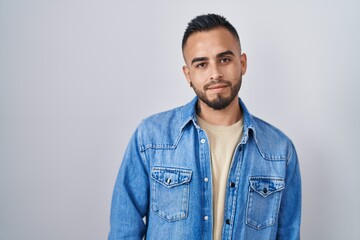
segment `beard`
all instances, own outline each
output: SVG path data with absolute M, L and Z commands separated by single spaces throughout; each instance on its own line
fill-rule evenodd
M 234 98 L 238 96 L 238 93 L 240 89 L 242 81 L 242 77 L 241 75 L 238 82 L 236 82 L 233 86 L 230 81 L 224 80 L 218 80 L 212 81 L 204 86 L 202 90 L 196 88 L 191 84 L 192 87 L 198 98 L 206 104 L 206 105 L 215 110 L 221 110 L 226 108 L 234 99 Z M 211 100 L 206 96 L 206 90 L 208 90 L 212 85 L 216 85 L 217 84 L 226 84 L 228 88 L 229 87 L 231 91 L 229 96 L 223 96 L 220 94 L 216 94 L 215 99 Z

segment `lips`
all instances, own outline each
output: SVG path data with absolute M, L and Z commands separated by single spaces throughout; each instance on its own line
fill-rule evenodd
M 218 80 L 216 81 L 212 81 L 205 85 L 204 84 L 204 88 L 205 92 L 207 90 L 221 90 L 227 87 L 231 86 L 231 82 L 230 81 L 222 80 Z
M 225 88 L 229 85 L 225 84 L 214 84 L 216 85 L 212 85 L 207 88 L 207 89 L 212 90 L 220 89 Z

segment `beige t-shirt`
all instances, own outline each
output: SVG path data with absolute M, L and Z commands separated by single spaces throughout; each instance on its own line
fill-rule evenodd
M 197 116 L 198 122 L 201 128 L 205 130 L 209 139 L 211 152 L 212 179 L 213 189 L 213 232 L 214 240 L 221 240 L 221 236 L 224 219 L 225 195 L 227 185 L 228 175 L 235 149 L 241 139 L 243 124 L 243 119 L 241 119 L 233 125 L 228 126 L 211 124 Z

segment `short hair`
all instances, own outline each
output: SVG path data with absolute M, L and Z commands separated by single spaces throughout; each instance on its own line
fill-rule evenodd
M 190 35 L 197 32 L 208 31 L 214 29 L 218 27 L 223 27 L 227 29 L 235 38 L 239 43 L 240 49 L 241 49 L 240 43 L 240 39 L 236 30 L 230 22 L 224 17 L 220 15 L 216 14 L 203 14 L 205 15 L 201 15 L 197 16 L 190 21 L 184 33 L 182 41 L 182 50 L 183 50 Z

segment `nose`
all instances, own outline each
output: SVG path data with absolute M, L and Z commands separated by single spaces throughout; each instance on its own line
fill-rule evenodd
M 222 74 L 220 66 L 216 65 L 218 64 L 213 64 L 211 68 L 210 75 L 210 80 L 216 80 L 221 79 L 223 78 L 223 74 Z

